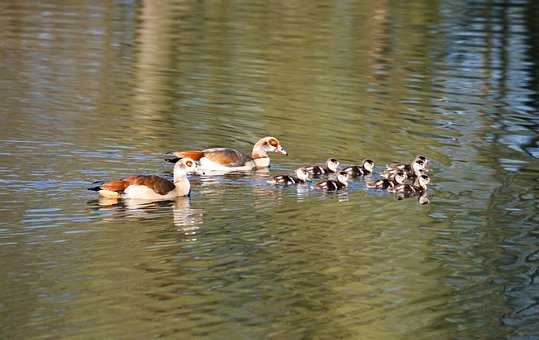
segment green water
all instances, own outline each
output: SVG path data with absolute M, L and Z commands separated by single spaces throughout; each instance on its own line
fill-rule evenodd
M 0 338 L 87 338 L 338 339 L 539 338 L 539 239 L 539 114 L 539 6 L 533 1 L 382 1 L 315 2 L 309 1 L 192 2 L 108 1 L 77 3 L 23 1 L 0 3 Z M 139 206 L 131 204 L 103 205 L 86 189 L 93 181 L 135 174 L 154 174 L 170 177 L 171 165 L 162 160 L 167 151 L 227 146 L 249 152 L 256 139 L 273 134 L 288 150 L 290 156 L 272 155 L 272 171 L 219 177 L 191 176 L 192 198 Z M 332 195 L 305 188 L 275 188 L 266 182 L 270 176 L 334 157 L 350 164 L 371 157 L 378 173 L 387 162 L 412 160 L 419 152 L 431 159 L 430 205 L 422 206 L 414 199 L 396 200 L 389 194 L 366 190 L 363 180 L 355 180 L 347 191 Z

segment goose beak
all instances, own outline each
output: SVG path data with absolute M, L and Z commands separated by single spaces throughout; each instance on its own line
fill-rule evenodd
M 176 163 L 182 158 L 174 157 L 167 157 L 169 158 L 165 158 L 164 160 L 171 163 Z
M 279 146 L 277 150 L 279 152 L 282 154 L 284 154 L 286 157 L 288 154 L 288 152 L 281 146 Z

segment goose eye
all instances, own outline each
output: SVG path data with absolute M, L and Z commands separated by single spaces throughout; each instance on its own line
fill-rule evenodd
M 269 144 L 274 147 L 277 147 L 278 143 L 279 142 L 275 139 L 270 139 Z
M 189 168 L 190 167 L 193 165 L 192 161 L 187 161 L 186 164 Z

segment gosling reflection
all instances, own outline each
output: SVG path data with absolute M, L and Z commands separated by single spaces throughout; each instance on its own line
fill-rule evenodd
M 417 198 L 419 204 L 422 205 L 426 205 L 430 204 L 430 200 L 428 196 L 428 191 L 423 191 L 425 192 L 417 193 L 406 193 L 402 192 L 398 193 L 395 193 L 395 199 L 400 200 L 413 198 Z

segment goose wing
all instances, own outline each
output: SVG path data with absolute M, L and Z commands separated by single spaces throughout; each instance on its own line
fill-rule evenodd
M 116 192 L 119 194 L 123 193 L 130 185 L 140 185 L 145 186 L 151 189 L 155 192 L 161 195 L 165 195 L 171 191 L 175 189 L 175 185 L 170 181 L 166 179 L 162 178 L 158 176 L 146 176 L 142 175 L 140 176 L 130 176 L 126 178 L 107 182 L 98 187 L 101 190 L 106 190 Z
M 242 166 L 246 163 L 252 160 L 252 158 L 239 151 L 234 149 L 228 148 L 213 148 L 204 150 L 204 157 L 213 162 L 220 164 L 224 166 L 233 167 Z

